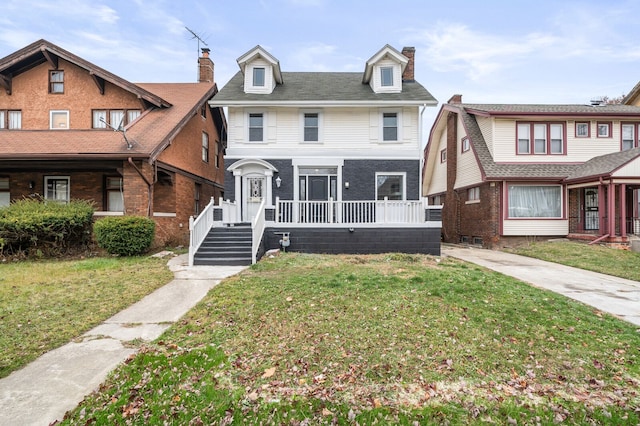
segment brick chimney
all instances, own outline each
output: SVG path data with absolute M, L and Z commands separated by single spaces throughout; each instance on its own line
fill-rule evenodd
M 213 61 L 209 57 L 210 48 L 202 48 L 202 56 L 198 60 L 199 69 L 198 78 L 198 82 L 205 82 L 214 83 L 214 65 Z
M 401 52 L 404 56 L 408 58 L 409 60 L 403 73 L 402 78 L 403 81 L 415 81 L 414 71 L 415 47 L 404 47 Z
M 447 102 L 447 103 L 452 104 L 461 104 L 462 102 L 462 95 L 460 94 L 454 94 Z

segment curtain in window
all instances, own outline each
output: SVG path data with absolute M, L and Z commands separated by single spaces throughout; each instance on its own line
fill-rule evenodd
M 105 110 L 94 110 L 93 113 L 93 120 L 92 118 L 93 124 L 93 128 L 99 129 L 106 128 L 107 115 Z
M 5 111 L 0 111 L 0 129 L 3 129 L 5 126 Z
M 561 186 L 530 186 L 510 185 L 508 197 L 509 213 L 509 218 L 561 218 Z
M 132 122 L 139 117 L 141 113 L 140 110 L 128 110 L 127 112 L 128 118 L 127 122 L 128 124 Z
M 21 111 L 9 111 L 8 117 L 9 119 L 9 129 L 21 129 Z
M 113 128 L 117 129 L 121 129 L 124 125 L 124 111 L 120 110 L 111 110 L 110 113 L 110 123 Z

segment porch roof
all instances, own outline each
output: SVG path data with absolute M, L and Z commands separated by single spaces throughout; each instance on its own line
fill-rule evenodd
M 146 91 L 152 92 L 171 102 L 171 107 L 152 108 L 143 112 L 139 118 L 125 128 L 127 139 L 133 144 L 132 148 L 128 149 L 123 133 L 100 129 L 34 130 L 13 130 L 5 129 L 0 132 L 0 160 L 68 159 L 141 158 L 156 158 L 171 142 L 180 131 L 199 109 L 216 91 L 217 87 L 210 83 L 140 83 L 139 87 Z
M 640 147 L 627 150 L 608 154 L 595 157 L 580 165 L 576 166 L 574 170 L 565 180 L 566 183 L 576 183 L 584 181 L 595 180 L 601 177 L 612 177 L 625 166 L 635 162 L 640 164 Z

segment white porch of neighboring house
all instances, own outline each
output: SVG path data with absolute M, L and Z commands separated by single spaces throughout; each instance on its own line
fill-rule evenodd
M 226 247 L 220 241 L 217 251 L 209 250 L 210 255 L 224 258 L 227 253 L 236 254 L 240 257 L 228 256 L 233 262 L 255 263 L 266 250 L 279 248 L 286 250 L 321 253 L 371 253 L 394 252 L 422 253 L 440 255 L 441 206 L 427 205 L 426 200 L 395 200 L 315 201 L 282 200 L 276 197 L 274 205 L 268 207 L 266 194 L 256 208 L 245 203 L 220 199 L 217 204 L 212 200 L 198 217 L 190 220 L 191 240 L 189 251 L 189 264 L 217 264 L 214 259 L 204 260 L 208 251 L 202 249 L 208 238 L 217 233 L 223 239 L 225 232 L 235 243 Z M 242 228 L 247 230 L 241 250 L 237 234 Z M 244 212 L 251 206 L 251 218 Z

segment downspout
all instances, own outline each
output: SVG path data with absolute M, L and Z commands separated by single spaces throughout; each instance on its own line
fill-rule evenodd
M 140 176 L 148 186 L 148 198 L 147 217 L 151 217 L 151 209 L 152 193 L 152 189 L 153 183 L 151 183 L 137 166 L 136 166 L 131 157 L 128 157 L 128 162 Z
M 425 147 L 422 146 L 423 136 L 423 116 L 426 109 L 426 104 L 423 104 L 421 110 L 419 114 L 419 125 L 418 134 L 420 150 L 419 159 L 420 157 L 419 169 L 418 173 L 419 179 L 419 199 L 423 199 L 423 176 L 422 171 L 424 167 L 424 152 Z

